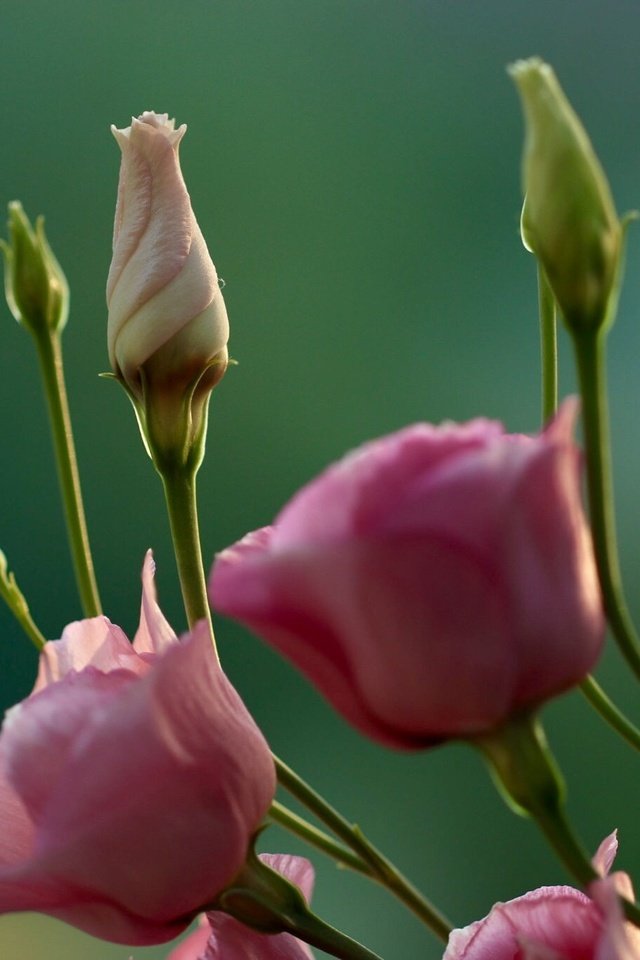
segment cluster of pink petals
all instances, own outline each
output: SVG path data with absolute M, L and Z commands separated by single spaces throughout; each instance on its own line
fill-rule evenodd
M 451 934 L 443 960 L 637 960 L 640 956 L 640 931 L 624 919 L 617 894 L 633 900 L 633 890 L 628 876 L 620 871 L 592 884 L 588 896 L 573 888 L 565 886 L 542 887 L 509 902 L 496 904 L 487 917 Z M 601 876 L 608 873 L 617 849 L 615 834 L 603 841 L 593 862 Z
M 156 604 L 150 553 L 145 560 L 140 625 L 133 644 L 104 616 L 68 625 L 61 639 L 44 646 L 35 691 L 9 712 L 0 736 L 0 912 L 33 910 L 53 915 L 106 940 L 146 945 L 171 940 L 227 885 L 245 861 L 248 844 L 269 806 L 275 789 L 274 768 L 266 742 L 218 664 L 204 621 L 179 642 Z
M 209 583 L 213 608 L 246 624 L 298 666 L 342 714 L 365 734 L 391 746 L 410 748 L 492 729 L 514 713 L 555 695 L 578 683 L 595 664 L 603 643 L 603 616 L 591 541 L 580 499 L 580 454 L 572 438 L 576 404 L 568 401 L 545 431 L 535 437 L 505 434 L 500 424 L 484 420 L 435 427 L 420 423 L 365 445 L 331 467 L 294 496 L 270 527 L 254 532 L 217 556 Z
M 230 916 L 217 912 L 209 912 L 201 918 L 200 926 L 172 952 L 166 960 L 312 960 L 313 956 L 308 945 L 287 933 L 268 935 L 249 929 Z M 308 860 L 294 856 L 278 854 L 261 854 L 260 858 L 270 867 L 280 873 L 299 888 L 309 903 L 312 894 L 314 879 L 313 867 Z

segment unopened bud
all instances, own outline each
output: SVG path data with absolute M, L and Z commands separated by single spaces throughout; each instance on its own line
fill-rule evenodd
M 9 242 L 0 241 L 5 261 L 5 292 L 8 305 L 15 319 L 36 335 L 45 331 L 60 332 L 64 327 L 68 318 L 69 291 L 65 276 L 46 239 L 43 216 L 38 217 L 34 229 L 18 201 L 9 203 Z
M 608 183 L 585 130 L 563 92 L 551 67 L 537 58 L 517 62 L 509 68 L 520 92 L 526 121 L 526 135 L 523 159 L 523 187 L 525 195 L 521 226 L 523 242 L 539 259 L 568 326 L 573 330 L 596 329 L 604 323 L 620 259 L 622 231 Z
M 115 376 L 122 382 L 134 402 L 147 446 L 170 455 L 188 456 L 193 443 L 202 441 L 210 392 L 223 375 L 228 363 L 228 321 L 217 273 L 193 213 L 179 163 L 178 148 L 187 126 L 177 128 L 168 115 L 145 112 L 124 129 L 111 128 L 122 151 L 112 259 L 107 285 L 109 357 Z

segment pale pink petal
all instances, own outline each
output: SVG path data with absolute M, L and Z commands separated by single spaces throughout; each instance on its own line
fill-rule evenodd
M 109 621 L 105 616 L 73 622 L 64 629 L 61 639 L 46 643 L 40 657 L 38 673 L 34 693 L 62 679 L 70 672 L 83 670 L 89 666 L 105 673 L 113 670 L 124 669 L 140 674 L 146 672 L 147 666 L 132 649 L 130 642 L 120 628 Z
M 520 949 L 520 955 L 518 960 L 565 960 L 556 950 L 544 945 L 537 943 L 533 943 L 523 938 L 517 938 Z
M 155 654 L 162 654 L 171 645 L 175 643 L 177 639 L 173 630 L 162 613 L 158 604 L 154 581 L 155 569 L 156 569 L 152 551 L 148 550 L 144 559 L 142 578 L 143 585 L 139 627 L 134 638 L 133 647 L 138 654 L 150 653 Z
M 549 950 L 563 960 L 592 960 L 594 947 L 602 931 L 602 917 L 588 897 L 573 888 L 559 886 L 540 888 L 509 902 L 496 904 L 487 917 L 462 930 L 452 931 L 443 960 L 520 960 L 520 950 L 526 948 L 531 956 L 537 956 L 532 951 L 536 948 L 541 959 L 545 957 L 544 950 Z
M 619 898 L 620 896 L 633 901 L 634 895 L 630 879 L 625 873 L 617 872 L 603 880 L 595 882 L 590 886 L 590 894 L 604 915 L 604 930 L 593 960 L 637 960 L 640 955 L 640 930 L 625 920 Z
M 604 878 L 610 871 L 618 851 L 617 829 L 612 832 L 600 844 L 596 853 L 592 859 L 593 866 L 600 875 Z
M 206 914 L 202 914 L 200 918 L 196 929 L 187 936 L 168 956 L 165 960 L 201 960 L 204 956 L 211 931 L 210 924 Z

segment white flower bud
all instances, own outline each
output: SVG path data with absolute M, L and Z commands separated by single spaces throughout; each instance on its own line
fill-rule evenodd
M 115 375 L 123 383 L 135 404 L 147 442 L 151 406 L 163 421 L 154 425 L 177 437 L 180 432 L 171 421 L 172 409 L 177 417 L 184 416 L 184 406 L 205 411 L 209 393 L 225 372 L 228 360 L 227 345 L 229 330 L 227 315 L 215 268 L 194 215 L 179 163 L 179 145 L 187 129 L 184 124 L 177 129 L 168 115 L 145 112 L 126 129 L 111 128 L 122 151 L 122 159 L 113 240 L 113 256 L 107 284 L 109 358 Z

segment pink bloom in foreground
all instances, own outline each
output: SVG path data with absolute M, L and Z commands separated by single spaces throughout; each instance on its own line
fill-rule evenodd
M 574 888 L 563 886 L 542 887 L 509 902 L 496 904 L 487 917 L 460 930 L 452 931 L 443 960 L 638 960 L 640 956 L 640 931 L 624 921 L 617 894 L 633 899 L 633 890 L 627 874 L 617 873 L 591 885 L 589 897 Z M 607 871 L 615 853 L 615 842 L 611 836 L 602 843 L 594 862 L 603 874 Z
M 498 423 L 478 419 L 462 425 L 415 425 L 361 447 L 330 468 L 295 495 L 271 526 L 251 534 L 216 557 L 209 590 L 214 608 L 246 624 L 298 666 L 348 720 L 373 739 L 398 747 L 420 747 L 449 737 L 471 735 L 491 729 L 517 711 L 540 702 L 578 683 L 594 665 L 603 642 L 603 617 L 591 542 L 580 500 L 580 454 L 571 438 L 576 406 L 569 401 L 543 433 L 535 437 L 505 434 Z
M 153 582 L 153 561 L 149 553 L 144 565 L 141 621 L 132 647 L 120 628 L 101 616 L 67 626 L 61 640 L 48 643 L 42 652 L 37 683 L 31 696 L 8 712 L 0 738 L 0 912 L 34 910 L 55 916 L 104 939 L 135 944 L 160 943 L 176 937 L 228 883 L 244 863 L 250 837 L 262 821 L 276 787 L 273 764 L 264 739 L 217 662 L 204 621 L 179 642 L 156 604 Z
M 194 932 L 170 954 L 167 960 L 312 960 L 313 955 L 307 945 L 293 936 L 285 933 L 273 935 L 263 934 L 248 928 L 230 916 L 217 912 L 208 912 Z M 261 854 L 260 859 L 300 888 L 307 902 L 311 899 L 314 879 L 313 867 L 309 861 L 300 857 L 285 855 Z

